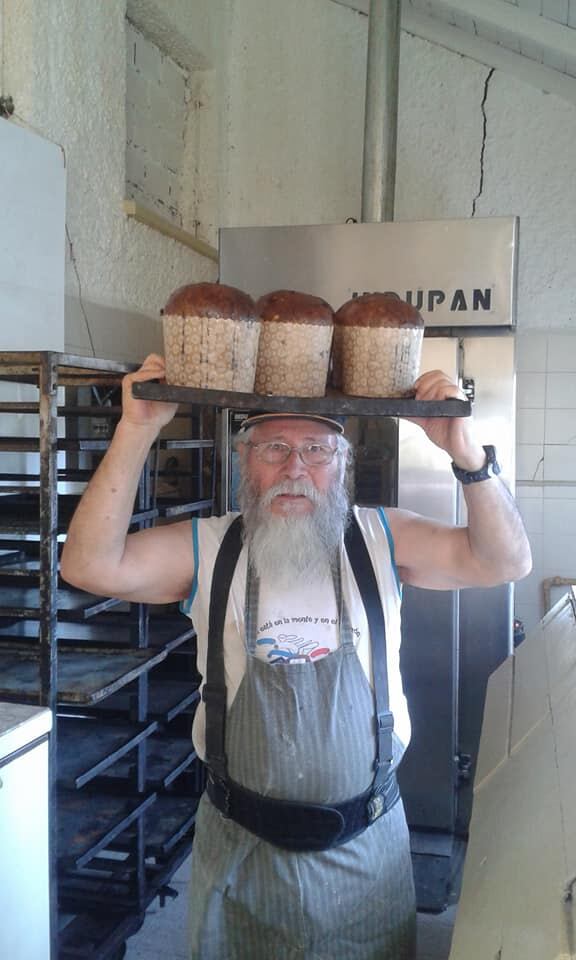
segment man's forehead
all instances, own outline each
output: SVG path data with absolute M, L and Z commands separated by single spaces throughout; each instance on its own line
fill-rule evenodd
M 336 433 L 323 425 L 306 419 L 299 420 L 291 418 L 276 418 L 272 421 L 266 421 L 260 424 L 254 424 L 253 433 L 254 440 L 282 440 L 297 437 L 301 440 L 319 440 L 335 443 Z

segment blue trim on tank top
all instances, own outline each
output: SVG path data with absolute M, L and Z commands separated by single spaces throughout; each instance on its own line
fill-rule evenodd
M 398 591 L 400 598 L 402 595 L 402 587 L 395 559 L 395 555 L 394 542 L 387 518 L 383 506 L 377 507 L 379 516 L 385 531 L 388 543 L 391 561 L 394 574 Z
M 193 517 L 192 522 L 193 561 L 194 567 L 194 571 L 193 578 L 189 595 L 186 600 L 180 603 L 180 608 L 181 612 L 188 615 L 190 612 L 198 587 L 199 548 L 198 537 L 198 517 Z

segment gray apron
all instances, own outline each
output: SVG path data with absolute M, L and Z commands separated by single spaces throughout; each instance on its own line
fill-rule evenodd
M 412 960 L 415 956 L 415 903 L 408 830 L 401 801 L 353 840 L 321 852 L 291 852 L 272 846 L 221 814 L 204 794 L 199 804 L 192 858 L 190 931 L 192 960 Z M 246 610 L 246 671 L 225 722 L 229 777 L 251 790 L 276 798 L 319 803 L 341 802 L 366 790 L 372 782 L 375 753 L 373 693 L 356 653 L 348 618 L 342 606 L 340 648 L 315 662 L 270 665 L 256 656 L 255 620 L 259 590 L 248 574 Z M 400 741 L 394 736 L 394 767 L 403 756 Z

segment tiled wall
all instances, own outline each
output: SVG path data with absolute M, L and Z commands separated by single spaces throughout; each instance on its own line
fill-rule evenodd
M 543 615 L 541 584 L 544 579 L 556 576 L 576 579 L 576 329 L 574 333 L 533 331 L 519 334 L 517 340 L 517 499 L 531 542 L 534 566 L 530 576 L 515 586 L 515 612 L 529 630 Z

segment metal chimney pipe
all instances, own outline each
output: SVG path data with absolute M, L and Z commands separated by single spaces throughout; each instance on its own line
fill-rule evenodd
M 362 193 L 362 222 L 391 221 L 394 217 L 394 198 L 396 174 L 396 160 L 400 34 L 400 0 L 370 0 L 368 34 Z

